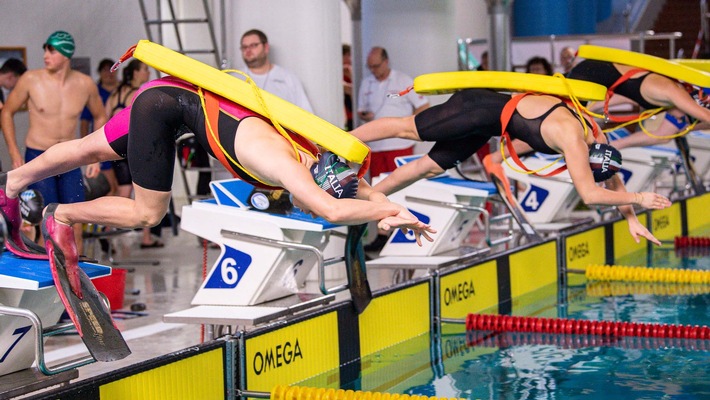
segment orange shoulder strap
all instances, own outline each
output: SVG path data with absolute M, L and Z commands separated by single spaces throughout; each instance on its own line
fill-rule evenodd
M 226 158 L 225 155 L 218 142 L 219 138 L 214 136 L 218 135 L 219 106 L 219 100 L 216 95 L 208 91 L 202 91 L 205 103 L 205 114 L 214 135 L 207 132 L 206 136 L 211 149 L 214 155 L 227 170 L 235 177 L 239 177 L 239 176 Z M 207 125 L 206 123 L 206 129 L 209 129 Z
M 625 116 L 623 117 L 610 115 L 608 111 L 610 99 L 614 94 L 614 90 L 620 85 L 628 80 L 637 73 L 647 71 L 647 70 L 640 68 L 635 68 L 630 70 L 625 73 L 613 84 L 607 89 L 604 105 L 604 115 L 609 121 L 616 122 L 626 122 L 634 120 L 639 118 L 639 115 Z

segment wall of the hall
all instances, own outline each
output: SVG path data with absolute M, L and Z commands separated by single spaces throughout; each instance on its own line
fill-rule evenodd
M 253 27 L 264 29 L 272 43 L 273 61 L 287 67 L 300 76 L 317 114 L 338 126 L 343 124 L 340 66 L 341 60 L 340 43 L 352 40 L 352 24 L 342 1 L 324 0 L 225 0 L 226 50 L 224 54 L 230 68 L 244 68 L 238 48 L 240 34 Z M 488 19 L 485 2 L 481 0 L 398 0 L 390 1 L 362 0 L 362 18 L 361 25 L 363 53 L 376 44 L 388 48 L 393 67 L 414 76 L 424 73 L 455 70 L 457 66 L 456 53 L 456 39 L 463 37 L 485 38 L 488 31 Z M 97 78 L 94 70 L 98 61 L 105 57 L 117 58 L 131 45 L 146 36 L 138 0 L 51 0 L 3 0 L 0 15 L 0 46 L 22 46 L 27 48 L 28 68 L 43 68 L 41 44 L 51 32 L 61 29 L 69 31 L 77 41 L 76 57 L 90 57 L 93 78 Z M 222 43 L 220 0 L 213 0 L 209 3 L 212 8 L 218 44 Z M 174 0 L 179 14 L 186 9 L 201 8 L 201 1 Z M 23 142 L 28 123 L 26 114 L 17 117 L 19 143 Z M 10 164 L 4 140 L 0 144 L 0 159 L 6 168 Z M 208 35 L 199 33 L 192 36 L 208 42 Z M 366 74 L 364 59 L 354 60 Z M 146 0 L 149 11 L 155 10 L 155 1 Z M 166 45 L 172 41 L 168 32 L 165 37 Z M 202 61 L 216 64 L 203 56 Z M 442 101 L 432 98 L 433 103 Z
M 138 1 L 75 1 L 59 0 L 52 1 L 34 0 L 4 0 L 0 9 L 0 47 L 26 47 L 28 69 L 44 68 L 42 46 L 48 35 L 57 30 L 66 30 L 74 36 L 76 43 L 75 57 L 90 57 L 92 70 L 96 68 L 96 63 L 105 57 L 118 58 L 129 47 L 144 36 L 145 31 L 140 12 Z M 27 112 L 17 113 L 15 120 L 18 129 L 18 143 L 23 144 L 28 125 Z M 8 169 L 11 164 L 4 139 L 0 141 L 0 158 L 4 169 Z M 98 76 L 94 72 L 94 80 Z

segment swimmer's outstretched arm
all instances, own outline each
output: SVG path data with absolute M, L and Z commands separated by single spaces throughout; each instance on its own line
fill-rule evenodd
M 600 186 L 595 183 L 588 161 L 588 148 L 582 140 L 571 140 L 564 144 L 564 151 L 566 163 L 575 188 L 586 205 L 603 205 L 618 206 L 620 212 L 628 220 L 630 232 L 634 240 L 638 241 L 641 235 L 656 244 L 661 244 L 638 220 L 632 206 L 636 204 L 647 209 L 661 209 L 669 207 L 671 203 L 666 197 L 652 192 L 632 193 L 627 192 L 620 178 L 616 175 L 605 182 L 606 188 Z M 607 142 L 601 135 L 599 142 Z
M 639 244 L 640 238 L 638 237 L 643 237 L 657 245 L 661 245 L 661 242 L 644 226 L 640 223 L 634 211 L 633 206 L 628 205 L 618 207 L 619 211 L 626 220 L 629 226 L 629 231 L 633 239 Z M 661 200 L 656 200 L 654 196 L 648 196 L 645 192 L 639 193 L 632 193 L 635 198 L 634 204 L 638 204 L 645 208 L 664 208 L 670 205 L 670 201 L 664 198 L 665 201 Z M 622 180 L 617 176 L 615 176 L 605 182 L 605 184 L 610 190 L 620 192 L 626 193 Z
M 321 217 L 332 223 L 347 225 L 356 225 L 377 220 L 383 229 L 388 230 L 392 228 L 411 229 L 417 237 L 417 242 L 421 243 L 421 236 L 431 240 L 428 234 L 436 231 L 429 226 L 420 221 L 404 207 L 398 204 L 390 202 L 384 195 L 375 192 L 362 178 L 359 183 L 358 198 L 354 199 L 336 199 L 320 188 L 314 181 L 309 171 L 298 161 L 288 158 L 284 158 L 275 165 L 271 164 L 278 173 L 272 175 L 280 179 L 276 183 L 288 190 L 293 196 L 295 205 L 304 211 Z

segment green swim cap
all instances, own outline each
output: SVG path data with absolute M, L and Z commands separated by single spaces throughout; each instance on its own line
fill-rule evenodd
M 50 45 L 60 53 L 70 59 L 73 56 L 75 48 L 75 43 L 73 37 L 68 33 L 64 31 L 56 31 L 49 36 L 46 41 L 43 47 Z

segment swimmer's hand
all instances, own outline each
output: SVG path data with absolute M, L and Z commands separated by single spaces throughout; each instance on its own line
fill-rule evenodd
M 666 197 L 656 193 L 650 192 L 641 192 L 637 194 L 640 199 L 637 204 L 646 209 L 663 209 L 671 206 L 671 201 Z
M 98 176 L 100 172 L 100 163 L 94 163 L 92 164 L 88 164 L 86 167 L 85 176 L 88 178 L 94 178 Z
M 633 218 L 628 221 L 629 227 L 629 231 L 632 237 L 636 243 L 640 243 L 640 237 L 643 237 L 655 244 L 660 246 L 661 242 L 643 225 L 639 222 L 637 218 Z
M 418 220 L 414 221 L 396 216 L 391 216 L 383 219 L 378 222 L 378 229 L 388 231 L 393 228 L 400 229 L 405 235 L 410 231 L 415 234 L 416 243 L 420 246 L 422 246 L 422 242 L 421 238 L 423 237 L 430 242 L 433 242 L 433 238 L 428 233 L 436 233 L 436 230 Z
M 406 235 L 410 229 L 415 234 L 416 243 L 420 246 L 422 246 L 421 236 L 430 242 L 433 242 L 433 238 L 428 234 L 437 232 L 431 226 L 420 221 L 404 207 L 400 207 L 400 211 L 397 215 L 384 218 L 378 222 L 378 229 L 388 231 L 393 228 L 399 229 Z

